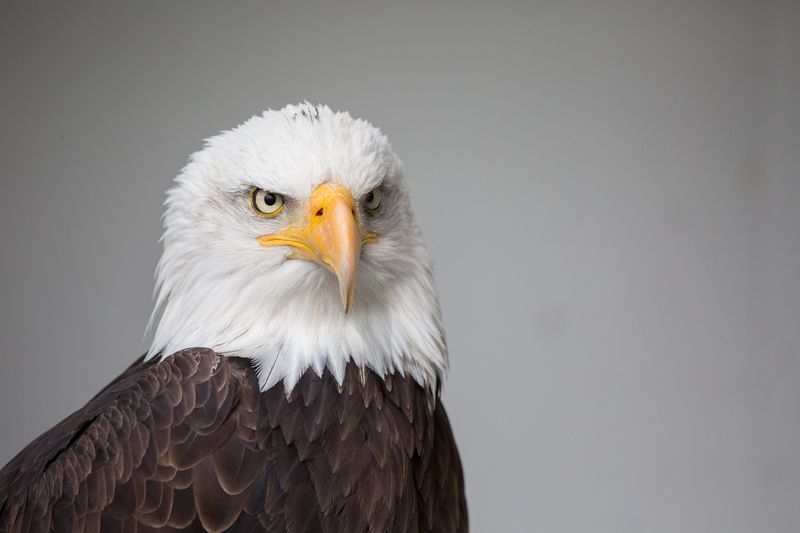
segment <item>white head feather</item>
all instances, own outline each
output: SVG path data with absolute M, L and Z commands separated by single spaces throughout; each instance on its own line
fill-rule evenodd
M 148 357 L 165 356 L 184 348 L 205 346 L 220 353 L 254 359 L 263 390 L 282 380 L 289 391 L 310 367 L 320 376 L 326 366 L 341 383 L 348 361 L 382 374 L 407 373 L 424 386 L 435 387 L 448 361 L 430 260 L 413 219 L 400 162 L 384 134 L 367 122 L 323 106 L 304 104 L 266 112 L 210 139 L 178 175 L 166 201 L 164 249 L 157 271 L 157 304 L 150 324 L 156 329 Z M 302 205 L 317 186 L 328 181 L 346 186 L 360 207 L 362 198 L 379 185 L 383 196 L 377 213 L 362 218 L 369 231 L 378 235 L 378 242 L 362 247 L 351 310 L 344 314 L 336 277 L 315 263 L 288 259 L 288 247 L 261 247 L 257 237 L 283 229 L 286 217 L 264 218 L 253 213 L 248 193 L 255 187 L 285 195 L 288 209 Z

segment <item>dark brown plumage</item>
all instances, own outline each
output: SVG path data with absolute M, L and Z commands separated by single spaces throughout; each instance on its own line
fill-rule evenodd
M 257 377 L 248 360 L 221 356 L 205 348 L 180 351 L 161 362 L 137 362 L 81 409 L 31 443 L 0 471 L 0 532 L 49 531 L 147 531 L 406 532 L 463 532 L 468 528 L 460 460 L 443 406 L 409 377 L 394 375 L 384 378 L 350 364 L 341 388 L 327 369 L 321 378 L 309 369 L 287 397 L 281 384 L 260 393 Z

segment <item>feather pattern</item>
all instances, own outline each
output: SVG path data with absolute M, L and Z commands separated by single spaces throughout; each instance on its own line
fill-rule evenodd
M 309 368 L 290 392 L 280 383 L 262 392 L 251 360 L 222 356 L 208 349 L 188 349 L 159 360 L 139 361 L 82 408 L 33 442 L 0 471 L 0 532 L 51 531 L 215 531 L 350 532 L 463 532 L 468 528 L 461 464 L 443 405 L 429 401 L 433 392 L 410 377 L 390 375 L 387 380 L 350 362 L 340 384 L 327 368 L 320 377 Z

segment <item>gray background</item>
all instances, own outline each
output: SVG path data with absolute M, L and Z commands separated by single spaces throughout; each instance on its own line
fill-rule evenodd
M 792 532 L 800 530 L 800 3 L 773 1 L 596 1 L 419 3 L 393 1 L 384 5 L 286 2 L 230 5 L 192 2 L 1 2 L 0 7 L 0 363 L 0 463 L 85 401 L 144 349 L 142 334 L 149 311 L 164 189 L 202 139 L 263 109 L 308 99 L 351 111 L 382 126 L 405 161 L 417 217 L 435 261 L 453 364 L 445 395 L 465 464 L 473 531 L 615 532 Z

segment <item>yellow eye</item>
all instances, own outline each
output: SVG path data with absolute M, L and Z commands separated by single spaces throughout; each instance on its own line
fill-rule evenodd
M 381 200 L 381 193 L 380 188 L 375 188 L 366 195 L 365 200 L 365 207 L 369 210 L 376 210 L 380 206 Z
M 257 188 L 254 188 L 251 195 L 251 202 L 254 209 L 259 215 L 270 217 L 276 216 L 282 211 L 284 204 L 284 198 L 279 194 Z

